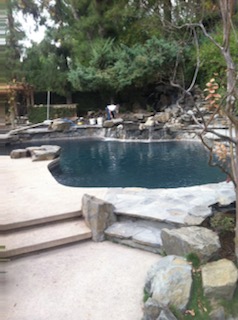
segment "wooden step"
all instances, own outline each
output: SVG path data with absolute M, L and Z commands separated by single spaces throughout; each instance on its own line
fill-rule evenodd
M 0 251 L 0 258 L 10 258 L 19 255 L 27 253 L 34 252 L 44 249 L 50 248 L 62 245 L 72 243 L 91 238 L 91 231 L 85 224 L 84 220 L 76 219 L 65 221 L 38 226 L 37 226 L 26 229 L 24 229 L 2 235 L 0 237 L 0 242 L 1 246 L 5 246 L 5 250 Z

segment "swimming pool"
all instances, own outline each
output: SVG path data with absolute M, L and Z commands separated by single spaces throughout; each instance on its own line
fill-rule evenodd
M 57 181 L 64 185 L 78 187 L 133 187 L 156 188 L 173 188 L 219 182 L 224 181 L 226 177 L 219 169 L 208 166 L 208 154 L 203 145 L 197 142 L 180 141 L 158 142 L 145 143 L 141 142 L 103 141 L 85 140 L 68 140 L 55 143 L 62 147 L 62 151 L 59 163 L 59 165 L 51 171 Z

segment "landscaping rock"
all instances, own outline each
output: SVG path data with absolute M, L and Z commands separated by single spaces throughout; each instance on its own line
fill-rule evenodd
M 191 276 L 192 267 L 186 260 L 180 257 L 176 256 L 167 256 L 158 261 L 156 264 L 152 266 L 147 275 L 145 289 L 153 299 L 157 301 L 164 306 L 168 306 L 172 305 L 182 311 L 185 310 L 189 300 L 192 283 L 192 274 Z
M 149 117 L 145 123 L 144 124 L 145 127 L 153 127 L 155 124 L 154 118 L 153 117 Z
M 52 160 L 60 156 L 61 147 L 54 145 L 43 145 L 39 147 L 30 147 L 26 148 L 27 152 L 28 152 L 31 154 L 32 160 L 33 161 Z
M 234 292 L 236 288 L 238 277 L 238 271 L 235 265 L 232 261 L 225 259 L 221 259 L 221 260 L 209 263 L 201 267 L 202 273 L 202 281 L 204 293 L 208 298 L 212 298 L 216 299 L 222 298 L 230 301 L 233 297 Z
M 220 243 L 218 235 L 214 232 L 208 229 L 202 227 L 193 226 L 189 227 L 184 227 L 176 229 L 163 229 L 161 232 L 162 243 L 164 249 L 167 254 L 174 254 L 182 256 L 185 256 L 190 253 L 193 253 L 197 255 L 202 263 L 206 262 L 210 259 L 217 253 L 220 248 Z
M 156 320 L 160 314 L 163 307 L 159 302 L 151 298 L 149 298 L 146 302 L 144 306 L 144 313 L 143 320 Z
M 169 309 L 165 309 L 163 310 L 162 310 L 159 316 L 156 320 L 177 320 L 177 319 Z
M 105 122 L 104 120 L 103 127 L 106 128 L 110 128 L 114 126 L 114 122 L 111 120 L 106 120 Z
M 225 312 L 223 307 L 221 306 L 220 306 L 214 310 L 209 314 L 210 320 L 226 320 L 225 316 Z
M 113 119 L 104 121 L 103 126 L 105 128 L 110 128 L 114 126 L 116 126 L 122 123 L 123 123 L 123 119 L 121 118 L 115 118 L 117 119 Z
M 155 119 L 153 120 L 159 122 L 163 123 L 167 123 L 171 117 L 171 113 L 169 112 L 160 112 L 156 114 L 153 119 Z
M 85 194 L 82 199 L 82 213 L 85 219 L 87 226 L 91 229 L 92 233 L 92 238 L 95 242 L 99 242 L 105 240 L 104 230 L 116 221 L 116 216 L 114 213 L 114 208 L 112 204 L 96 198 L 96 197 Z
M 64 132 L 69 130 L 71 126 L 71 123 L 67 121 L 65 121 L 62 119 L 54 119 L 50 127 L 53 131 Z
M 12 150 L 10 154 L 10 158 L 15 159 L 24 158 L 28 156 L 29 156 L 26 149 L 14 149 L 16 150 Z

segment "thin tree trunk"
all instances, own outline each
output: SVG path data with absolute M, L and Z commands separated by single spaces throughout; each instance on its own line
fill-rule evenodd
M 237 264 L 238 262 L 238 163 L 237 165 L 238 157 L 238 125 L 237 118 L 234 113 L 235 103 L 238 97 L 236 85 L 236 75 L 237 77 L 236 68 L 234 62 L 230 53 L 230 37 L 232 21 L 232 16 L 235 6 L 235 0 L 220 0 L 220 9 L 222 17 L 223 25 L 223 43 L 221 47 L 221 51 L 226 62 L 227 68 L 227 96 L 225 110 L 226 116 L 229 118 L 230 126 L 235 129 L 235 136 L 236 142 L 233 149 L 231 148 L 232 152 L 231 156 L 232 160 L 232 168 L 234 179 L 235 184 L 236 200 L 236 216 L 235 239 L 235 253 Z
M 236 196 L 236 218 L 235 235 L 235 240 L 234 238 L 235 244 L 235 251 L 236 261 L 238 265 L 238 128 L 236 127 L 235 131 L 235 135 L 237 142 L 237 143 L 235 146 L 235 150 L 234 173 L 236 184 L 235 188 Z

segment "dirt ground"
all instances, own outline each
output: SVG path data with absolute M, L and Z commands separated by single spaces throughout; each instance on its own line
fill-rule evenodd
M 229 206 L 225 207 L 214 206 L 213 211 L 213 216 L 208 218 L 203 224 L 203 226 L 208 228 L 214 231 L 218 234 L 221 245 L 221 249 L 219 250 L 218 257 L 220 259 L 225 258 L 230 260 L 234 262 L 236 261 L 235 252 L 235 241 L 234 243 L 235 235 L 234 228 L 231 226 L 230 230 L 226 230 L 227 225 L 225 225 L 224 219 L 229 218 L 231 218 L 234 223 L 234 227 L 236 222 L 235 217 L 235 203 L 234 203 Z M 215 228 L 213 221 L 213 217 L 218 216 L 219 214 L 221 217 Z

